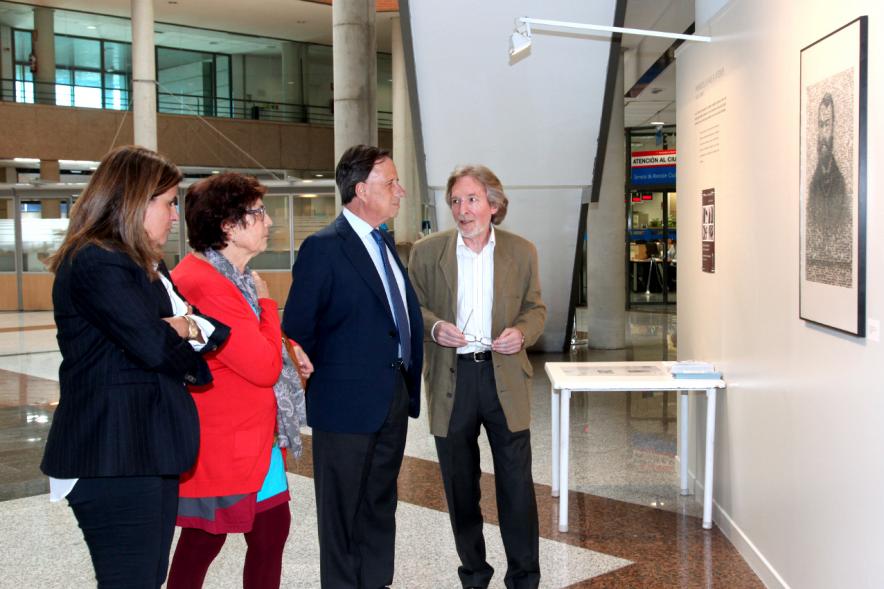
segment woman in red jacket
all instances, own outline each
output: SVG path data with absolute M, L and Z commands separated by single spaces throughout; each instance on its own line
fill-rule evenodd
M 244 566 L 243 583 L 245 588 L 279 588 L 282 555 L 290 524 L 288 485 L 279 446 L 288 446 L 296 455 L 300 453 L 299 427 L 304 422 L 303 393 L 294 364 L 285 365 L 277 303 L 270 297 L 266 282 L 246 264 L 266 249 L 272 221 L 262 202 L 265 189 L 253 178 L 228 172 L 194 183 L 184 199 L 189 243 L 194 251 L 183 259 L 172 272 L 178 288 L 195 306 L 230 326 L 231 336 L 218 352 L 206 357 L 215 381 L 208 387 L 190 387 L 200 418 L 200 447 L 196 465 L 181 477 L 178 523 L 183 529 L 174 555 L 168 585 L 170 589 L 201 587 L 210 564 L 220 551 L 228 533 L 244 533 L 248 547 Z M 306 378 L 313 369 L 308 358 L 300 351 L 297 371 Z

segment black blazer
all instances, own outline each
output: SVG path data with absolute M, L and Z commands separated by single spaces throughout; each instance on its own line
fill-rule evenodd
M 308 424 L 312 427 L 329 432 L 368 433 L 380 430 L 389 411 L 397 377 L 398 341 L 394 317 L 389 305 L 381 278 L 364 245 L 344 216 L 340 215 L 333 223 L 306 239 L 301 247 L 293 269 L 293 280 L 283 316 L 283 331 L 301 345 L 312 361 L 315 371 L 309 380 L 306 399 Z M 420 383 L 423 353 L 423 329 L 420 306 L 407 274 L 398 258 L 392 237 L 381 231 L 403 275 L 411 335 L 412 362 L 405 375 L 410 399 L 410 415 L 417 418 L 420 408 Z
M 213 378 L 204 359 L 161 318 L 172 316 L 171 302 L 160 280 L 151 281 L 145 271 L 124 253 L 89 244 L 58 268 L 52 290 L 58 341 L 63 360 L 59 371 L 60 400 L 54 415 L 41 466 L 43 473 L 58 478 L 149 475 L 176 475 L 190 468 L 196 459 L 199 439 L 198 416 L 186 384 L 206 384 Z M 214 351 L 229 335 L 229 328 L 211 319 L 217 328 L 202 352 Z

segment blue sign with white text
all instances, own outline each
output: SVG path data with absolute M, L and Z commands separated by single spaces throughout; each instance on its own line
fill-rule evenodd
M 631 185 L 636 186 L 674 186 L 676 181 L 677 150 L 665 150 L 639 151 L 631 152 Z
M 676 166 L 655 166 L 653 167 L 633 167 L 631 171 L 631 184 L 635 186 L 670 185 L 675 185 L 676 181 Z

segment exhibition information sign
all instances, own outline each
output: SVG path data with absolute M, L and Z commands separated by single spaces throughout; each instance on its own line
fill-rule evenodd
M 676 179 L 676 150 L 656 150 L 652 151 L 631 152 L 631 185 L 647 186 L 656 185 L 675 185 Z
M 710 188 L 702 190 L 702 211 L 701 232 L 702 254 L 702 271 L 708 273 L 715 273 L 715 188 Z

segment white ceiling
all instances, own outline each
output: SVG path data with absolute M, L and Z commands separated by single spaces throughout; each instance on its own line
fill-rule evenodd
M 670 65 L 648 85 L 638 97 L 625 99 L 625 127 L 647 126 L 654 122 L 662 122 L 668 124 L 675 124 L 676 96 L 675 97 L 676 79 L 675 75 L 677 62 Z
M 625 126 L 630 127 L 650 125 L 653 120 L 671 124 L 675 124 L 676 78 L 676 62 L 664 69 L 636 98 L 626 98 L 625 117 Z M 694 0 L 628 0 L 625 19 L 625 26 L 635 28 L 681 33 L 694 21 Z M 641 65 L 634 74 L 640 77 L 647 71 L 647 67 L 661 56 L 673 42 L 669 39 L 628 35 L 623 37 L 623 47 L 636 53 L 632 58 Z M 624 92 L 632 87 L 635 81 L 626 79 Z

